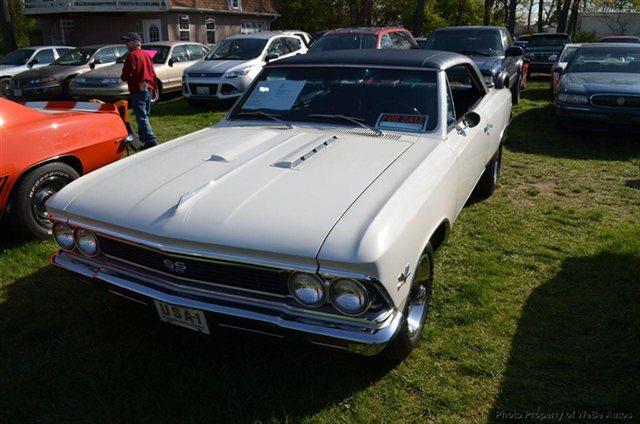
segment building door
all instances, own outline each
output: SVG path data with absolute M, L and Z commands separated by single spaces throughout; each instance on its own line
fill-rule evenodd
M 146 43 L 151 43 L 161 41 L 163 40 L 161 23 L 161 19 L 151 19 L 149 20 L 143 20 L 143 41 Z

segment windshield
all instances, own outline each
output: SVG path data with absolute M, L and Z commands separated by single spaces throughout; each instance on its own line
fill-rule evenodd
M 566 63 L 570 62 L 571 60 L 574 56 L 576 51 L 577 51 L 577 47 L 570 47 L 565 49 L 559 61 L 559 62 Z
M 587 49 L 578 49 L 573 59 L 568 66 L 567 72 L 596 72 L 619 73 L 640 73 L 640 48 L 630 49 L 618 48 L 596 49 L 591 48 Z
M 341 34 L 339 35 L 326 35 L 315 42 L 309 51 L 309 53 L 326 51 L 352 49 L 376 49 L 376 36 L 368 34 Z
M 83 65 L 89 62 L 91 58 L 96 51 L 96 49 L 91 49 L 82 48 L 78 49 L 75 49 L 68 52 L 62 56 L 52 63 L 52 65 L 59 65 L 76 66 Z
M 0 61 L 0 65 L 22 65 L 26 64 L 35 51 L 31 49 L 19 49 L 14 51 L 3 57 Z
M 496 56 L 503 56 L 503 48 L 500 33 L 496 31 L 484 31 L 482 32 L 443 32 L 432 34 L 429 38 L 426 44 L 426 49 L 448 51 L 455 52 L 467 55 Z
M 245 119 L 242 115 L 258 117 L 267 113 L 284 121 L 296 121 L 350 125 L 370 126 L 382 130 L 392 130 L 421 132 L 433 130 L 437 124 L 436 72 L 427 70 L 388 69 L 364 67 L 281 67 L 264 70 L 253 88 L 234 109 L 230 119 Z
M 535 36 L 531 38 L 526 48 L 534 47 L 549 46 L 562 46 L 569 42 L 570 42 L 569 37 L 565 35 L 546 35 L 542 36 Z
M 156 64 L 162 64 L 165 62 L 167 55 L 169 51 L 169 47 L 165 46 L 143 45 L 142 50 L 149 54 L 152 58 L 152 62 Z M 130 52 L 126 52 L 125 54 L 119 57 L 116 61 L 116 63 L 124 63 Z
M 257 39 L 246 38 L 242 39 L 228 39 L 221 42 L 210 52 L 206 55 L 205 60 L 248 60 L 256 58 L 261 54 L 268 40 L 264 39 Z

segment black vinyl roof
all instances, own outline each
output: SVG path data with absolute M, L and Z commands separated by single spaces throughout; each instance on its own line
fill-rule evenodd
M 474 62 L 466 56 L 451 52 L 416 49 L 363 49 L 359 50 L 339 50 L 299 55 L 279 60 L 267 66 L 294 65 L 301 65 L 314 64 L 319 65 L 332 64 L 394 66 L 432 68 L 442 70 L 461 64 L 470 64 L 475 67 Z

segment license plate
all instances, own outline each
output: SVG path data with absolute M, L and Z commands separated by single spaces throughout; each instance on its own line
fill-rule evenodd
M 196 93 L 199 95 L 208 95 L 210 94 L 209 87 L 202 87 L 198 86 L 200 87 L 196 87 Z
M 21 96 L 22 94 L 22 90 L 20 89 L 14 89 L 13 92 L 14 96 Z
M 158 315 L 158 316 L 161 321 L 184 327 L 207 334 L 210 334 L 206 318 L 203 312 L 199 310 L 169 304 L 155 300 L 154 300 Z

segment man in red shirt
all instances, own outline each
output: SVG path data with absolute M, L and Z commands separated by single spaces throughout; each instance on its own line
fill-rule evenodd
M 125 60 L 121 76 L 121 80 L 127 82 L 129 91 L 131 95 L 131 105 L 135 115 L 138 126 L 138 134 L 140 139 L 144 144 L 143 148 L 149 148 L 157 145 L 157 139 L 151 127 L 149 120 L 151 102 L 156 93 L 156 76 L 151 57 L 141 49 L 142 41 L 141 37 L 136 33 L 129 33 L 121 38 L 127 42 L 129 54 Z

